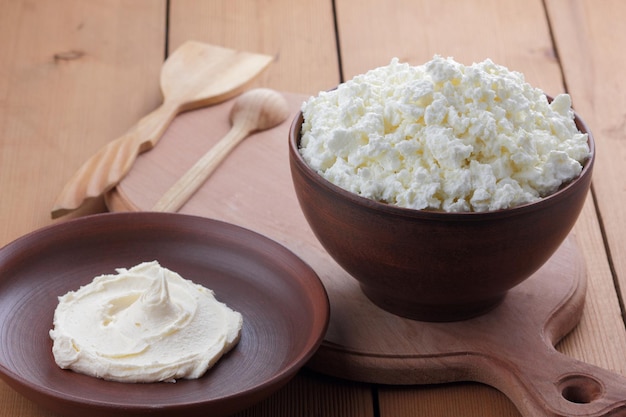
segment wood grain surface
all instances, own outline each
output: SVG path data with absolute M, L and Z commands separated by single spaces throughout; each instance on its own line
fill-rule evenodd
M 524 73 L 529 81 L 553 95 L 566 90 L 572 95 L 574 106 L 594 132 L 598 153 L 591 195 L 573 232 L 587 267 L 588 283 L 586 304 L 579 326 L 556 347 L 569 356 L 626 376 L 626 337 L 623 302 L 626 274 L 625 159 L 626 151 L 624 55 L 618 52 L 626 40 L 626 26 L 622 23 L 626 5 L 622 0 L 465 0 L 391 0 L 383 3 L 372 0 L 272 0 L 253 2 L 246 0 L 126 0 L 104 1 L 58 0 L 0 0 L 0 142 L 0 246 L 49 223 L 52 202 L 72 173 L 99 148 L 120 135 L 161 102 L 158 81 L 160 68 L 167 54 L 188 39 L 272 55 L 276 60 L 255 84 L 310 96 L 374 66 L 386 64 L 394 56 L 418 65 L 436 54 L 450 55 L 467 64 L 487 57 Z M 245 416 L 412 416 L 513 417 L 521 414 L 501 392 L 477 383 L 398 387 L 353 383 L 304 372 L 277 395 L 240 415 Z M 21 397 L 0 382 L 0 416 L 52 416 L 47 411 Z M 101 201 L 71 216 L 106 210 Z

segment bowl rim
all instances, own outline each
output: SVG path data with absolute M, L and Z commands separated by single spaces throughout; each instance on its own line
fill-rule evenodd
M 432 210 L 407 208 L 385 203 L 361 196 L 337 186 L 312 169 L 299 152 L 301 136 L 301 126 L 304 119 L 301 109 L 294 117 L 289 130 L 289 154 L 291 160 L 307 178 L 325 189 L 329 192 L 362 208 L 374 211 L 387 213 L 394 216 L 446 221 L 454 220 L 463 221 L 480 221 L 499 218 L 505 218 L 542 209 L 556 203 L 573 192 L 576 184 L 591 176 L 596 155 L 595 142 L 593 135 L 585 121 L 573 110 L 574 121 L 579 131 L 587 134 L 590 151 L 590 156 L 584 161 L 582 170 L 578 176 L 561 187 L 555 192 L 534 202 L 526 203 L 504 209 L 479 212 L 449 212 Z M 550 101 L 552 97 L 546 96 Z

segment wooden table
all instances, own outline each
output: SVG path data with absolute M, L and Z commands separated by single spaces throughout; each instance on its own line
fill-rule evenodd
M 626 193 L 626 84 L 622 74 L 626 61 L 620 47 L 626 43 L 626 2 L 619 0 L 386 0 L 210 0 L 130 0 L 108 1 L 56 0 L 0 0 L 0 246 L 49 223 L 52 203 L 69 177 L 96 150 L 125 131 L 162 101 L 157 83 L 161 64 L 168 53 L 189 39 L 275 56 L 275 62 L 254 84 L 311 96 L 365 71 L 388 63 L 393 56 L 418 65 L 440 54 L 468 64 L 488 58 L 525 74 L 528 81 L 551 95 L 570 92 L 575 108 L 593 130 L 598 152 L 592 191 L 574 232 L 588 268 L 587 304 L 580 325 L 557 346 L 560 352 L 626 376 L 626 337 L 623 300 L 626 289 Z M 383 386 L 348 382 L 305 371 L 269 399 L 239 415 L 246 416 L 520 416 L 511 402 L 494 388 L 471 383 L 430 386 Z M 53 415 L 0 382 L 0 416 L 48 416 Z M 101 200 L 56 222 L 106 209 Z

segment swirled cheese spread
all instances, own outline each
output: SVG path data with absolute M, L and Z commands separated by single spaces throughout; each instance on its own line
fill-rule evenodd
M 89 284 L 61 296 L 54 314 L 53 325 L 50 335 L 53 341 L 53 356 L 59 367 L 103 379 L 124 382 L 152 382 L 199 378 L 239 341 L 242 324 L 242 315 L 216 300 L 213 291 L 183 278 L 178 274 L 160 266 L 157 261 L 142 263 L 129 269 L 116 269 L 117 274 L 99 275 Z
M 309 166 L 332 183 L 361 196 L 402 207 L 457 212 L 498 210 L 536 201 L 556 191 L 563 184 L 578 176 L 584 162 L 591 155 L 586 135 L 577 129 L 569 95 L 561 93 L 550 104 L 544 93 L 525 82 L 523 75 L 487 60 L 467 67 L 450 58 L 436 57 L 421 66 L 411 66 L 394 58 L 389 65 L 372 70 L 308 100 L 302 106 L 304 120 L 301 131 L 301 154 Z

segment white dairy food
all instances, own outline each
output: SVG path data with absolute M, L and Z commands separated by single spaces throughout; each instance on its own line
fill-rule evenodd
M 394 58 L 389 65 L 372 70 L 306 101 L 302 106 L 303 120 L 300 153 L 310 167 L 332 183 L 361 196 L 407 208 L 439 210 L 450 212 L 499 210 L 535 201 L 554 192 L 563 184 L 578 176 L 584 162 L 591 155 L 586 136 L 577 129 L 569 95 L 560 94 L 549 104 L 544 93 L 525 82 L 523 75 L 487 60 L 467 67 L 450 58 L 437 57 L 422 66 L 411 66 Z
M 157 261 L 142 263 L 129 269 L 117 268 L 117 274 L 99 275 L 89 284 L 59 297 L 50 336 L 53 340 L 53 355 L 58 367 L 104 379 L 123 382 L 152 382 L 199 378 L 239 341 L 242 324 L 242 315 L 216 300 L 211 290 L 183 278 L 178 274 L 160 266 Z

